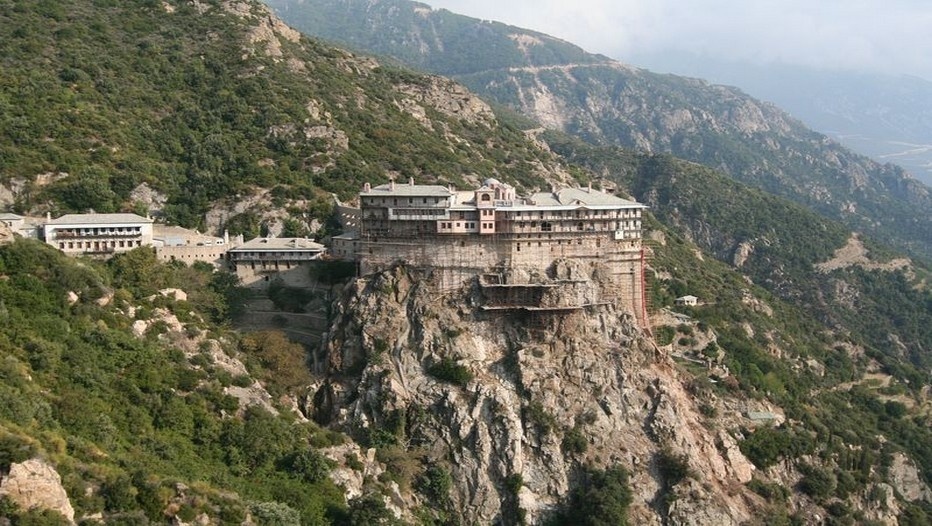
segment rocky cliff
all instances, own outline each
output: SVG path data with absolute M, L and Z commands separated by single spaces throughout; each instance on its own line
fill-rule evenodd
M 406 267 L 396 267 L 346 287 L 327 345 L 327 382 L 315 395 L 315 418 L 342 427 L 363 441 L 393 443 L 430 465 L 440 465 L 452 475 L 451 508 L 471 522 L 510 524 L 523 517 L 533 524 L 554 511 L 588 468 L 624 467 L 629 473 L 634 496 L 629 517 L 635 524 L 738 524 L 752 517 L 755 502 L 743 485 L 754 469 L 737 448 L 733 437 L 700 414 L 697 398 L 690 394 L 690 376 L 680 371 L 633 322 L 633 317 L 611 305 L 563 314 L 492 314 L 481 309 L 479 287 L 468 284 L 455 294 L 437 295 L 428 276 L 415 275 Z M 679 464 L 681 474 L 671 474 L 670 459 Z
M 75 511 L 62 484 L 60 476 L 53 466 L 38 458 L 33 458 L 20 463 L 14 463 L 10 466 L 9 473 L 0 480 L 0 499 L 9 499 L 24 510 L 38 509 L 43 510 L 49 510 L 60 513 L 70 524 L 74 524 Z

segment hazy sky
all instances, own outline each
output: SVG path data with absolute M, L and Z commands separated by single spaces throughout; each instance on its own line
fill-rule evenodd
M 666 51 L 687 51 L 725 59 L 749 59 L 759 62 L 780 62 L 818 67 L 912 74 L 932 80 L 932 2 L 925 0 L 421 0 L 428 4 L 459 13 L 537 30 L 573 42 L 588 50 L 643 66 L 631 58 Z

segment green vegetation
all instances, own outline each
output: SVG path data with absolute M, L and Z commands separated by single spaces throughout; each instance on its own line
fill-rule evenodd
M 932 206 L 932 195 L 899 167 L 878 164 L 849 151 L 809 129 L 787 115 L 734 89 L 708 85 L 691 79 L 604 64 L 607 59 L 545 35 L 499 23 L 484 21 L 440 10 L 424 13 L 415 2 L 396 0 L 379 2 L 320 0 L 303 1 L 269 0 L 287 22 L 311 34 L 377 55 L 387 55 L 407 65 L 454 78 L 485 98 L 539 119 L 538 107 L 531 93 L 547 92 L 559 102 L 563 130 L 591 143 L 643 149 L 645 139 L 650 149 L 715 168 L 750 186 L 786 198 L 859 231 L 870 233 L 907 252 L 929 258 L 932 254 L 932 219 L 927 212 Z M 582 65 L 574 68 L 531 68 L 549 65 Z M 621 169 L 603 173 L 623 174 Z
M 301 524 L 323 524 L 344 516 L 343 493 L 324 476 L 330 466 L 312 446 L 324 432 L 312 424 L 296 422 L 287 410 L 277 416 L 254 406 L 241 411 L 236 400 L 223 392 L 230 379 L 205 353 L 184 354 L 175 345 L 177 339 L 193 336 L 152 329 L 141 339 L 131 333 L 130 307 L 143 319 L 161 308 L 204 334 L 223 335 L 224 341 L 236 339 L 213 320 L 229 310 L 225 295 L 214 288 L 219 280 L 210 268 L 157 263 L 148 249 L 135 250 L 104 263 L 66 258 L 58 251 L 36 241 L 21 240 L 0 249 L 0 468 L 38 454 L 55 465 L 79 515 L 102 512 L 105 518 L 134 517 L 134 523 L 165 520 L 165 510 L 174 505 L 185 516 L 204 512 L 223 521 L 238 520 L 247 507 L 299 518 Z M 276 343 L 274 334 L 243 338 L 243 356 L 261 362 L 261 371 L 284 390 L 292 384 L 285 373 L 305 370 L 302 348 L 295 358 Z M 185 289 L 189 301 L 177 301 L 149 293 L 156 289 L 173 286 Z M 18 512 L 16 524 L 55 524 L 34 516 Z
M 467 386 L 474 376 L 472 372 L 465 366 L 457 363 L 453 360 L 449 358 L 443 358 L 441 361 L 429 367 L 427 373 L 440 381 L 463 387 Z
M 446 10 L 433 11 L 427 14 L 417 11 L 418 4 L 407 1 L 390 0 L 377 3 L 316 1 L 296 3 L 286 0 L 269 0 L 266 2 L 294 27 L 309 34 L 375 55 L 392 57 L 412 67 L 448 76 L 463 75 L 485 70 L 530 65 L 594 62 L 600 59 L 567 42 L 493 21 L 482 21 L 455 14 Z M 539 45 L 522 47 L 508 36 L 516 32 L 541 40 Z M 431 35 L 431 38 L 420 38 L 416 35 Z
M 304 287 L 292 287 L 285 285 L 281 279 L 275 279 L 269 285 L 266 292 L 269 298 L 278 310 L 297 313 L 305 312 L 306 305 L 314 298 L 313 292 Z
M 65 0 L 60 2 L 0 1 L 0 136 L 0 183 L 22 176 L 28 182 L 15 207 L 21 212 L 50 201 L 54 212 L 94 210 L 104 212 L 134 209 L 130 191 L 143 182 L 168 195 L 167 220 L 187 226 L 202 226 L 204 212 L 219 201 L 238 198 L 258 187 L 270 189 L 278 205 L 302 198 L 311 202 L 306 209 L 293 211 L 292 220 L 315 218 L 325 223 L 330 214 L 329 191 L 345 198 L 357 192 L 364 182 L 383 182 L 389 170 L 426 181 L 462 182 L 464 175 L 528 180 L 539 163 L 554 164 L 551 156 L 532 147 L 518 128 L 460 121 L 427 109 L 432 126 L 422 124 L 395 104 L 404 86 L 428 84 L 422 76 L 386 67 L 372 68 L 345 53 L 309 40 L 294 43 L 278 37 L 286 61 L 265 55 L 266 42 L 247 43 L 249 30 L 264 20 L 257 3 L 249 7 L 256 16 L 238 17 L 217 1 L 203 2 L 203 12 L 189 2 Z M 264 227 L 255 209 L 228 219 L 230 233 L 261 234 Z M 34 180 L 38 174 L 70 174 L 43 187 Z M 456 141 L 435 132 L 435 125 L 447 129 Z M 300 234 L 300 224 L 292 221 L 290 228 Z M 351 148 L 340 146 L 343 135 Z
M 604 470 L 591 470 L 583 473 L 581 479 L 571 491 L 563 507 L 549 522 L 552 526 L 572 525 L 593 526 L 628 525 L 627 510 L 632 501 L 632 494 L 629 485 L 627 472 L 621 467 L 611 467 Z
M 563 452 L 569 455 L 579 455 L 585 453 L 588 448 L 588 441 L 583 433 L 581 428 L 577 425 L 572 428 L 568 428 L 564 431 L 564 435 L 561 444 L 561 448 Z

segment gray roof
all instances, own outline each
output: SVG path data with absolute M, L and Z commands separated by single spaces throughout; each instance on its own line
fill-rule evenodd
M 594 189 L 590 190 L 581 188 L 564 188 L 553 192 L 541 192 L 533 194 L 530 198 L 537 206 L 632 206 L 647 208 L 642 204 Z
M 22 220 L 25 218 L 22 216 L 20 216 L 16 214 L 10 213 L 0 213 L 0 220 Z
M 128 213 L 114 213 L 112 214 L 67 214 L 55 219 L 45 222 L 49 225 L 69 225 L 73 224 L 84 225 L 101 225 L 131 223 L 153 223 L 152 218 L 145 218 L 136 214 Z
M 230 252 L 281 251 L 293 251 L 297 252 L 312 251 L 323 251 L 325 246 L 305 238 L 263 238 L 259 237 L 251 240 L 230 250 Z
M 772 412 L 756 411 L 747 411 L 747 418 L 754 420 L 774 420 L 778 419 L 778 415 Z
M 395 183 L 393 189 L 391 184 L 385 184 L 374 187 L 368 192 L 361 192 L 360 196 L 382 196 L 391 197 L 395 196 L 412 197 L 448 197 L 454 194 L 449 188 L 439 185 L 413 185 L 409 184 Z

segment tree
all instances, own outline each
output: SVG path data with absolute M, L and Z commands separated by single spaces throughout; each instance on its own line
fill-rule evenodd
M 627 512 L 632 500 L 632 494 L 628 482 L 628 474 L 622 467 L 615 466 L 604 470 L 595 470 L 587 472 L 582 482 L 571 491 L 567 504 L 554 519 L 554 525 L 605 526 L 624 526 L 628 524 Z

